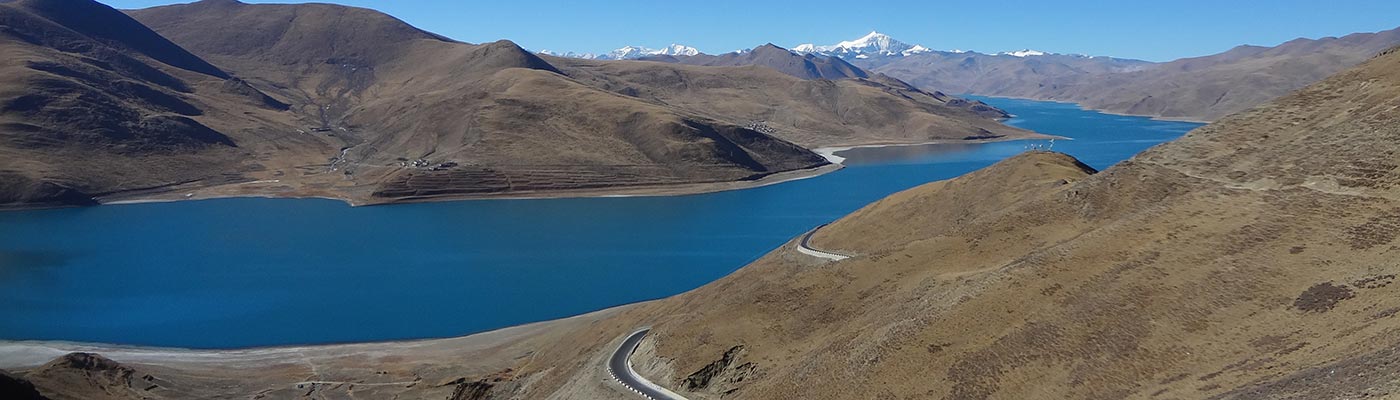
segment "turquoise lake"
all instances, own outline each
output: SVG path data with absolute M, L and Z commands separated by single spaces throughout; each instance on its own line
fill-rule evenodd
M 809 229 L 835 219 L 894 192 L 936 180 L 955 177 L 1024 151 L 1033 141 L 860 149 L 838 154 L 849 158 L 845 169 L 819 177 L 753 189 L 690 196 L 466 201 L 353 208 L 333 200 L 240 198 L 0 213 L 0 340 L 60 340 L 200 348 L 225 348 L 458 336 L 518 324 L 569 316 L 617 305 L 677 294 L 720 278 Z M 1099 170 L 1201 125 L 1086 112 L 1073 104 L 977 97 L 1016 115 L 1008 124 L 1075 140 L 1056 140 L 1053 150 L 1067 152 Z

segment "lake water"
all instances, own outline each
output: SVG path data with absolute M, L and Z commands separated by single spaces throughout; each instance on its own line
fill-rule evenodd
M 835 219 L 888 194 L 931 181 L 955 177 L 1025 150 L 1030 141 L 981 144 L 897 147 L 846 151 L 848 168 L 823 176 L 754 189 L 689 196 L 655 197 L 467 201 L 353 208 L 332 200 L 241 198 L 0 213 L 0 339 L 40 339 L 201 348 L 223 348 L 456 336 L 513 325 L 574 315 L 612 306 L 677 294 L 720 278 L 813 227 Z M 1076 139 L 1055 141 L 1054 150 L 1068 152 L 1100 170 L 1153 145 L 1179 136 L 1199 124 L 1100 114 L 1069 104 L 979 97 L 1018 116 L 1008 123 L 1032 130 Z

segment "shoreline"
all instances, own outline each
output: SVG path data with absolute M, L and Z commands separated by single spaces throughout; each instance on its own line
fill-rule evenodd
M 446 346 L 481 345 L 485 342 L 506 342 L 523 340 L 542 330 L 556 325 L 595 320 L 612 315 L 625 309 L 660 299 L 652 299 L 609 307 L 571 316 L 525 323 L 457 336 L 335 343 L 282 345 L 223 349 L 217 348 L 207 349 L 134 345 L 56 340 L 0 340 L 0 368 L 9 371 L 36 368 L 58 357 L 75 352 L 96 353 L 119 362 L 139 364 L 171 363 L 195 364 L 212 363 L 221 365 L 231 362 L 263 362 L 291 357 L 305 357 L 309 352 L 327 356 L 353 355 L 360 351 L 406 350 L 425 347 Z
M 483 195 L 450 195 L 427 197 L 412 197 L 391 199 L 387 201 L 355 204 L 347 200 L 342 200 L 354 206 L 386 206 L 400 204 L 484 200 L 529 200 L 583 198 L 665 197 L 697 195 L 758 188 L 794 181 L 813 178 L 842 169 L 844 165 L 837 163 L 829 163 L 809 168 L 773 173 L 751 180 L 685 183 L 665 185 L 657 185 L 584 189 L 549 192 L 517 192 L 513 194 Z
M 826 159 L 828 163 L 814 167 L 773 173 L 751 180 L 685 183 L 660 185 L 581 189 L 550 192 L 523 192 L 477 195 L 449 195 L 413 198 L 400 198 L 377 201 L 349 197 L 264 193 L 209 194 L 199 195 L 201 191 L 215 190 L 229 185 L 214 186 L 161 193 L 126 197 L 119 196 L 109 200 L 98 199 L 98 206 L 143 204 L 235 198 L 298 199 L 319 199 L 339 201 L 353 207 L 458 201 L 489 200 L 522 200 L 584 198 L 687 196 L 759 188 L 794 181 L 818 177 L 844 168 L 845 158 L 834 154 L 839 152 L 859 148 L 870 148 L 954 144 L 978 144 L 1020 140 L 1071 139 L 1065 137 L 1027 131 L 1031 134 L 982 139 L 943 139 L 921 142 L 887 142 L 829 145 L 808 149 Z M 36 206 L 6 208 L 0 211 L 25 211 L 83 207 L 87 206 Z M 188 197 L 179 193 L 194 194 Z M 244 182 L 232 185 L 248 184 Z
M 403 204 L 460 201 L 495 200 L 525 200 L 581 198 L 641 197 L 686 196 L 756 188 L 817 177 L 844 168 L 840 163 L 829 163 L 809 168 L 777 172 L 750 180 L 684 183 L 668 185 L 626 186 L 569 190 L 550 192 L 531 192 L 527 191 L 498 194 L 470 195 L 449 195 L 426 197 L 411 197 L 387 199 L 383 201 L 365 201 L 355 198 L 314 195 L 241 194 L 218 194 L 188 197 L 171 197 L 159 195 L 148 197 L 137 196 L 108 201 L 99 201 L 98 206 L 142 204 L 238 198 L 299 199 L 315 199 L 332 200 L 344 203 L 351 207 L 385 206 Z M 11 211 L 18 211 L 48 209 L 56 207 L 14 208 Z M 206 190 L 220 187 L 214 186 L 195 190 Z
M 838 145 L 819 147 L 810 150 L 822 156 L 832 163 L 844 163 L 846 158 L 835 154 L 841 152 L 861 148 L 909 147 L 916 146 L 955 144 L 982 144 L 1028 140 L 1073 140 L 1073 138 L 1055 135 L 1037 133 L 1034 135 L 1023 137 L 968 140 L 952 139 L 947 139 L 924 142 L 908 143 L 863 144 L 855 145 Z

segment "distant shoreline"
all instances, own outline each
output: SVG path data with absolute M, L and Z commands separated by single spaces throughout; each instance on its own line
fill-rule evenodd
M 109 201 L 100 201 L 99 206 L 178 202 L 183 201 L 234 198 L 306 199 L 336 200 L 357 207 L 436 202 L 483 200 L 516 200 L 576 198 L 631 197 L 683 196 L 756 188 L 815 177 L 841 169 L 843 165 L 836 162 L 809 168 L 772 173 L 753 180 L 748 180 L 617 187 L 539 192 L 524 191 L 495 194 L 465 195 L 460 194 L 424 197 L 389 198 L 382 201 L 363 201 L 342 197 L 307 195 L 249 194 L 211 195 L 187 197 L 179 197 L 174 193 L 166 193 L 150 196 L 136 196 Z M 216 187 L 197 189 L 206 190 Z
M 492 194 L 450 195 L 385 199 L 380 201 L 323 195 L 309 195 L 265 193 L 203 194 L 198 192 L 214 190 L 231 185 L 223 185 L 127 196 L 119 196 L 106 200 L 99 199 L 99 206 L 157 203 L 232 198 L 313 199 L 337 200 L 354 207 L 456 201 L 485 200 L 519 200 L 575 198 L 686 196 L 756 188 L 816 177 L 842 169 L 845 158 L 834 154 L 839 152 L 859 148 L 870 148 L 954 144 L 976 144 L 1019 140 L 1066 139 L 1062 137 L 1032 132 L 1027 135 L 1007 136 L 983 139 L 944 139 L 921 142 L 892 142 L 831 145 L 809 149 L 827 160 L 828 164 L 810 168 L 772 173 L 753 180 L 747 180 L 618 187 L 536 192 L 512 192 Z M 4 208 L 1 212 L 49 209 L 66 207 L 41 206 L 29 207 Z

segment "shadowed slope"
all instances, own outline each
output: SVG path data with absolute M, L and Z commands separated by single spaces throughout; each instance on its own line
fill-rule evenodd
M 0 167 L 0 207 L 93 204 L 93 196 L 180 183 L 224 179 L 245 169 L 236 138 L 245 138 L 276 124 L 281 104 L 150 31 L 122 13 L 91 1 L 63 0 L 26 0 L 0 4 L 0 45 L 7 53 L 0 66 Z
M 107 6 L 89 0 L 19 0 L 8 4 L 53 22 L 90 39 L 111 46 L 133 50 L 145 56 L 168 65 L 221 78 L 229 78 L 225 72 L 174 44 L 140 23 Z M 44 35 L 30 37 L 52 47 L 77 46 L 81 44 L 50 36 Z

